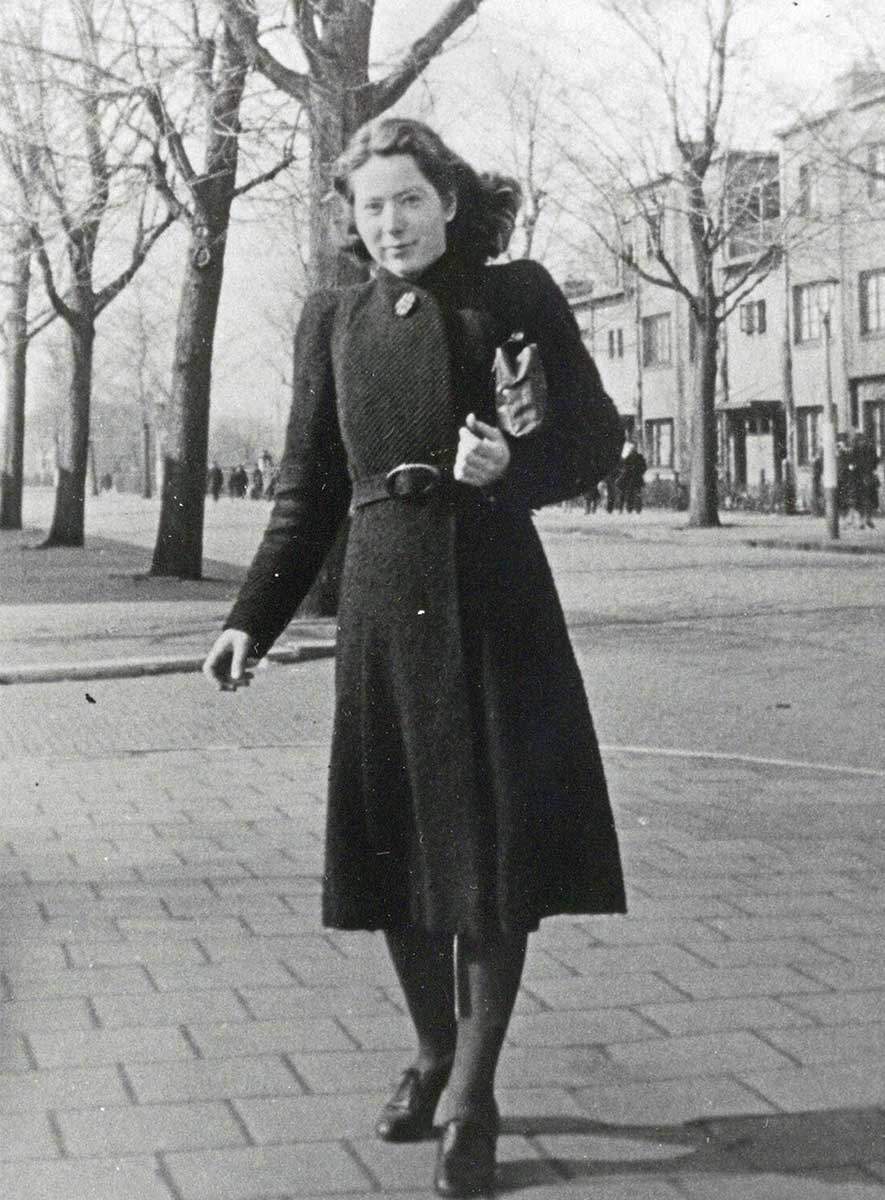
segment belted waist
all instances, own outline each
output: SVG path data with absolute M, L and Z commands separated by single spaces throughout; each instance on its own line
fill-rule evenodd
M 354 482 L 352 492 L 352 505 L 356 509 L 384 500 L 420 500 L 442 490 L 453 491 L 455 484 L 451 469 L 425 463 L 401 463 L 390 470 Z

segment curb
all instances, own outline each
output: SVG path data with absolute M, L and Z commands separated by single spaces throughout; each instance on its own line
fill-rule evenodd
M 804 541 L 780 539 L 744 539 L 746 545 L 754 548 L 791 549 L 805 551 L 855 555 L 885 555 L 885 545 L 864 545 L 831 540 L 823 541 Z
M 100 660 L 93 662 L 79 662 L 15 666 L 0 669 L 0 687 L 5 685 L 130 678 L 171 674 L 200 672 L 205 656 L 182 655 L 145 658 Z M 282 665 L 310 661 L 333 656 L 335 652 L 335 639 L 292 644 L 271 650 L 266 657 L 268 661 Z

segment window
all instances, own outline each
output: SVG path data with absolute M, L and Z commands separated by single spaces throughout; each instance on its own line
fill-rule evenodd
M 885 142 L 870 144 L 867 148 L 867 154 L 866 169 L 868 174 L 867 181 L 867 193 L 869 198 L 873 199 L 885 196 Z
M 835 295 L 835 284 L 831 282 L 818 282 L 793 287 L 794 340 L 797 344 L 820 340 L 822 334 L 822 313 L 832 311 Z
M 670 314 L 661 314 L 642 318 L 642 357 L 643 365 L 648 367 L 653 366 L 669 365 L 671 361 L 671 333 Z
M 669 419 L 647 420 L 645 426 L 646 433 L 645 444 L 649 466 L 654 467 L 673 468 L 673 420 Z
M 809 466 L 815 457 L 820 446 L 820 433 L 821 411 L 820 407 L 796 408 L 796 434 L 797 464 L 801 466 Z
M 819 207 L 819 193 L 818 178 L 812 164 L 803 164 L 799 166 L 798 179 L 799 192 L 798 197 L 798 210 L 800 215 L 809 215 L 817 211 Z
M 664 214 L 658 211 L 645 213 L 646 234 L 645 251 L 647 257 L 655 257 L 662 245 L 664 234 Z
M 859 280 L 860 329 L 862 334 L 881 332 L 885 331 L 885 269 L 876 269 L 860 273 Z
M 744 303 L 739 306 L 740 329 L 747 334 L 764 334 L 767 328 L 766 305 L 766 300 L 758 300 Z
M 608 352 L 609 358 L 623 358 L 624 349 L 623 330 L 622 328 L 608 330 Z

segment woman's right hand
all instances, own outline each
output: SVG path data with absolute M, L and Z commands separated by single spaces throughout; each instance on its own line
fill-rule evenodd
M 223 631 L 216 640 L 205 659 L 202 669 L 204 675 L 224 691 L 235 691 L 238 687 L 247 686 L 252 677 L 245 669 L 252 643 L 250 635 L 244 631 L 231 628 Z

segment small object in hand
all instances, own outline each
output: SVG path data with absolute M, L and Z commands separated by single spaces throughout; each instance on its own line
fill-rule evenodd
M 252 676 L 252 672 L 245 672 L 243 676 L 237 679 L 231 678 L 219 680 L 219 690 L 234 692 L 239 688 L 249 686 Z

